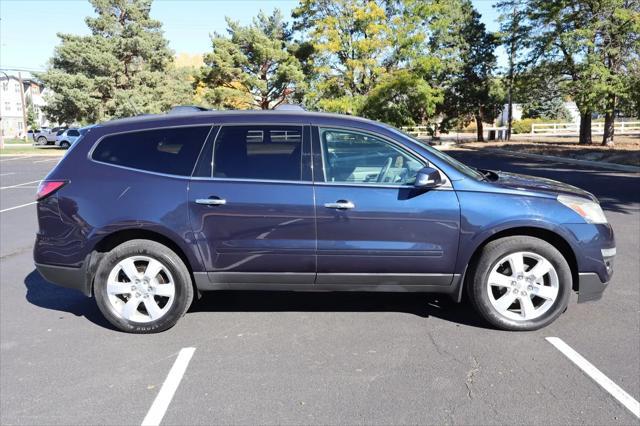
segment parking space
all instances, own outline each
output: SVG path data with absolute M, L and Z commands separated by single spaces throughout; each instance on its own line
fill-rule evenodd
M 146 418 L 150 424 L 288 424 L 406 424 L 410 423 L 473 424 L 638 424 L 638 418 L 545 338 L 557 336 L 628 393 L 632 401 L 640 399 L 640 190 L 640 175 L 549 163 L 471 151 L 450 152 L 470 165 L 549 177 L 583 187 L 599 197 L 616 232 L 618 253 L 613 280 L 602 301 L 576 306 L 574 296 L 566 313 L 546 329 L 527 333 L 507 333 L 487 328 L 466 303 L 456 304 L 440 296 L 408 294 L 223 292 L 206 294 L 172 330 L 156 335 L 130 335 L 113 330 L 103 319 L 93 301 L 76 292 L 47 284 L 34 270 L 31 251 L 37 224 L 33 203 L 36 185 L 58 161 L 49 157 L 0 157 L 0 424 L 139 424 Z M 177 379 L 166 378 L 182 349 L 192 347 L 196 350 Z M 160 397 L 168 407 L 163 417 L 154 403 Z M 159 391 L 176 385 L 175 395 Z

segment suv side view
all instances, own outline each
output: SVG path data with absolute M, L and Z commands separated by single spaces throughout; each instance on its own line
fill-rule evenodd
M 253 290 L 423 292 L 443 293 L 460 302 L 464 290 L 479 314 L 494 327 L 509 330 L 533 330 L 551 323 L 566 309 L 572 289 L 579 292 L 578 302 L 599 299 L 611 278 L 615 248 L 613 232 L 596 198 L 586 191 L 559 182 L 515 174 L 473 169 L 389 126 L 364 119 L 338 115 L 289 111 L 234 111 L 150 116 L 118 120 L 92 127 L 72 147 L 41 184 L 37 194 L 39 227 L 34 250 L 35 265 L 45 279 L 94 297 L 102 313 L 117 329 L 137 333 L 158 332 L 172 327 L 186 313 L 196 293 L 212 290 Z

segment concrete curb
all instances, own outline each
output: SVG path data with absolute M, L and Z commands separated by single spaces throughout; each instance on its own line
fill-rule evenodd
M 538 154 L 520 152 L 494 148 L 483 148 L 467 147 L 466 148 L 478 151 L 493 152 L 499 154 L 504 154 L 512 156 L 559 162 L 570 164 L 580 165 L 604 169 L 616 171 L 620 171 L 640 173 L 640 167 L 628 165 L 624 165 L 576 159 L 554 156 Z

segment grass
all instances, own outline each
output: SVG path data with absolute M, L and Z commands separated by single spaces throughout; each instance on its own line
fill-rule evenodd
M 5 138 L 4 141 L 5 144 L 31 144 L 34 142 L 32 138 L 30 137 L 28 137 L 26 141 L 24 139 L 14 138 Z
M 24 144 L 24 147 L 6 147 L 0 151 L 0 155 L 17 155 L 32 154 L 52 156 L 60 156 L 64 154 L 67 150 L 56 147 L 57 148 L 49 148 L 35 147 L 30 145 Z

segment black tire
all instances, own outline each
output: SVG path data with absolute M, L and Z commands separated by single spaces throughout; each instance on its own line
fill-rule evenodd
M 186 312 L 192 303 L 194 292 L 190 274 L 185 264 L 177 254 L 167 247 L 154 241 L 137 239 L 128 241 L 116 247 L 105 255 L 101 260 L 94 281 L 94 293 L 98 307 L 108 321 L 120 330 L 131 333 L 144 334 L 161 332 L 174 326 Z M 125 319 L 117 313 L 109 300 L 107 292 L 107 280 L 112 269 L 122 260 L 132 256 L 146 256 L 157 260 L 167 268 L 173 277 L 175 288 L 174 300 L 168 311 L 161 317 L 154 321 L 146 322 L 136 322 Z
M 470 301 L 478 313 L 493 326 L 502 330 L 519 331 L 529 331 L 539 329 L 551 323 L 566 310 L 572 288 L 572 277 L 571 270 L 564 256 L 552 245 L 543 240 L 534 237 L 524 236 L 511 236 L 489 242 L 482 250 L 476 262 L 470 266 L 465 285 Z M 547 259 L 555 268 L 558 278 L 559 287 L 557 296 L 551 307 L 539 317 L 529 320 L 513 320 L 499 313 L 490 302 L 487 290 L 487 282 L 491 271 L 498 262 L 507 255 L 521 251 L 535 253 Z
M 46 137 L 42 136 L 41 136 L 37 138 L 37 143 L 41 145 L 47 145 L 48 141 Z
M 59 148 L 66 149 L 70 148 L 70 143 L 67 141 L 62 141 L 59 146 L 61 147 Z

